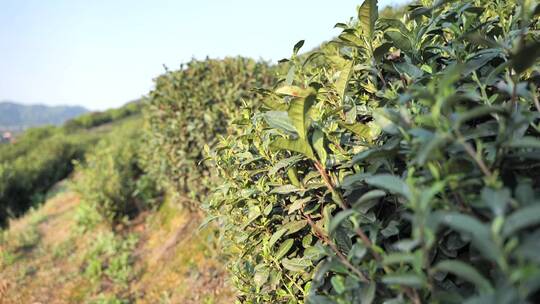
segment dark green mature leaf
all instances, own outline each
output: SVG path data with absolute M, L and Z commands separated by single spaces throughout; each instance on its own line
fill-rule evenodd
M 404 62 L 400 63 L 394 64 L 394 68 L 401 74 L 405 74 L 414 79 L 422 77 L 424 73 L 421 69 L 410 63 L 406 62 Z
M 426 283 L 426 279 L 423 277 L 413 273 L 404 273 L 402 274 L 390 274 L 382 276 L 382 282 L 388 285 L 400 285 L 407 286 L 415 288 L 422 288 Z
M 462 278 L 475 284 L 480 290 L 486 292 L 490 292 L 494 290 L 490 282 L 483 276 L 473 267 L 467 264 L 457 260 L 446 260 L 438 263 L 434 268 L 434 270 L 448 272 L 456 275 Z
M 341 211 L 331 218 L 330 222 L 330 226 L 329 224 L 328 231 L 329 233 L 333 233 L 337 227 L 341 224 L 341 222 L 348 218 L 350 216 L 357 212 L 356 211 L 352 209 L 349 209 Z
M 296 155 L 280 160 L 279 162 L 274 165 L 268 173 L 271 175 L 276 174 L 279 170 L 293 165 L 302 159 L 302 156 L 300 155 Z
M 301 49 L 305 42 L 304 40 L 301 40 L 299 41 L 294 45 L 293 52 L 294 55 L 298 54 L 299 50 Z
M 376 288 L 376 283 L 373 283 L 373 282 L 368 285 L 363 287 L 360 295 L 360 299 L 362 304 L 372 304 L 375 298 Z
M 299 231 L 304 228 L 308 225 L 306 220 L 300 220 L 296 221 L 293 221 L 283 225 L 283 228 L 287 229 L 287 231 L 286 235 L 290 235 Z
M 392 193 L 401 195 L 406 198 L 410 201 L 412 199 L 412 195 L 409 188 L 407 184 L 397 177 L 389 174 L 379 174 L 381 175 L 376 175 L 369 177 L 367 177 L 365 181 L 369 184 L 373 186 L 381 188 L 387 190 Z
M 380 198 L 386 196 L 386 192 L 385 192 L 381 190 L 371 190 L 362 195 L 354 204 L 355 207 L 359 206 L 369 201 Z
M 505 222 L 502 233 L 503 237 L 508 237 L 518 231 L 526 227 L 540 224 L 540 203 L 537 203 L 521 208 L 516 211 L 509 216 L 508 217 Z
M 511 139 L 509 143 L 508 144 L 509 147 L 516 148 L 529 148 L 540 149 L 540 139 L 534 137 L 526 136 L 521 138 Z
M 530 43 L 526 45 L 520 49 L 512 56 L 511 60 L 511 64 L 514 69 L 519 73 L 523 72 L 533 65 L 540 56 L 540 41 L 535 41 L 537 42 Z
M 493 241 L 491 235 L 489 226 L 482 223 L 473 217 L 463 214 L 452 212 L 442 212 L 440 215 L 440 222 L 459 232 L 464 233 L 472 237 L 472 245 L 487 258 L 496 262 L 500 261 L 502 254 L 499 248 Z
M 485 187 L 482 191 L 481 195 L 482 199 L 486 205 L 490 207 L 495 215 L 500 216 L 504 215 L 507 206 L 510 202 L 511 197 L 510 196 L 510 190 L 506 189 L 495 190 L 487 187 Z

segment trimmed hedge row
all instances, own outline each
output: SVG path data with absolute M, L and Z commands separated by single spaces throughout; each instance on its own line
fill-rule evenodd
M 182 196 L 181 200 L 188 206 L 195 207 L 204 199 L 213 179 L 213 175 L 204 161 L 204 146 L 212 147 L 219 136 L 236 132 L 229 123 L 239 112 L 241 107 L 252 100 L 255 95 L 251 88 L 264 86 L 273 81 L 272 72 L 267 64 L 244 58 L 226 58 L 221 60 L 192 61 L 184 65 L 177 71 L 168 71 L 155 80 L 156 85 L 147 98 L 148 106 L 145 111 L 147 129 L 145 142 L 146 152 L 144 154 L 146 167 L 150 174 L 161 181 L 160 183 L 177 194 Z
M 135 117 L 117 125 L 111 133 L 100 140 L 96 146 L 85 155 L 85 160 L 77 165 L 76 191 L 81 194 L 81 201 L 96 210 L 107 223 L 114 228 L 125 220 L 133 217 L 141 211 L 151 208 L 155 198 L 160 195 L 156 189 L 155 181 L 146 174 L 141 163 L 142 143 L 141 117 Z
M 73 170 L 72 160 L 81 158 L 89 145 L 96 141 L 96 137 L 88 134 L 79 134 L 75 136 L 67 136 L 61 128 L 54 127 L 33 128 L 18 137 L 16 143 L 0 145 L 0 227 L 6 226 L 8 218 L 22 215 L 28 208 L 41 202 L 45 194 L 55 183 L 64 178 Z
M 73 161 L 82 160 L 86 152 L 90 150 L 99 139 L 107 133 L 107 128 L 100 132 L 86 129 L 110 122 L 116 123 L 120 120 L 140 113 L 141 103 L 130 103 L 123 107 L 98 114 L 86 114 L 67 122 L 61 127 L 50 126 L 30 129 L 17 137 L 14 143 L 0 145 L 0 227 L 6 226 L 9 217 L 16 217 L 25 213 L 30 207 L 41 203 L 46 193 L 54 184 L 68 176 L 73 170 Z M 96 115 L 105 119 L 96 119 Z
M 237 119 L 237 127 L 210 152 L 222 181 L 208 209 L 221 222 L 224 244 L 232 261 L 233 280 L 240 292 L 239 303 L 529 303 L 539 302 L 540 262 L 537 255 L 540 236 L 540 104 L 538 100 L 540 80 L 540 57 L 539 6 L 531 1 L 427 1 L 409 6 L 402 19 L 378 18 L 377 1 L 367 0 L 358 9 L 358 21 L 336 24 L 343 30 L 339 37 L 305 59 L 295 56 L 302 44 L 296 44 L 289 72 L 275 91 L 267 96 L 261 109 L 247 107 Z

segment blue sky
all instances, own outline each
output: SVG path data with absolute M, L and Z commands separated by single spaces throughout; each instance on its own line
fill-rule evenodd
M 306 39 L 305 51 L 340 33 L 332 27 L 336 22 L 348 21 L 361 1 L 345 0 L 334 1 L 312 0 L 275 0 L 271 1 L 223 0 L 170 1 L 166 0 L 86 0 L 0 0 L 0 100 L 8 99 L 25 103 L 66 104 L 79 104 L 95 110 L 115 107 L 146 94 L 153 85 L 152 79 L 164 71 L 163 64 L 172 70 L 192 58 L 219 57 L 240 55 L 274 61 L 290 56 L 292 47 L 298 40 Z M 378 1 L 380 7 L 394 3 L 405 3 L 403 0 Z

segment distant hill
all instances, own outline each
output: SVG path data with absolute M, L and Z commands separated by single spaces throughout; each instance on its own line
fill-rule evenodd
M 0 131 L 19 131 L 31 127 L 46 125 L 60 125 L 66 121 L 89 111 L 85 108 L 80 106 L 57 106 L 35 105 L 25 105 L 8 101 L 0 101 Z

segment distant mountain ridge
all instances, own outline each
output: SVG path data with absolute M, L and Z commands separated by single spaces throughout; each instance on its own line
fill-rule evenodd
M 90 111 L 82 106 L 49 106 L 40 104 L 32 105 L 27 105 L 9 101 L 0 101 L 0 131 L 20 131 L 32 127 L 47 125 L 59 125 L 70 119 Z

